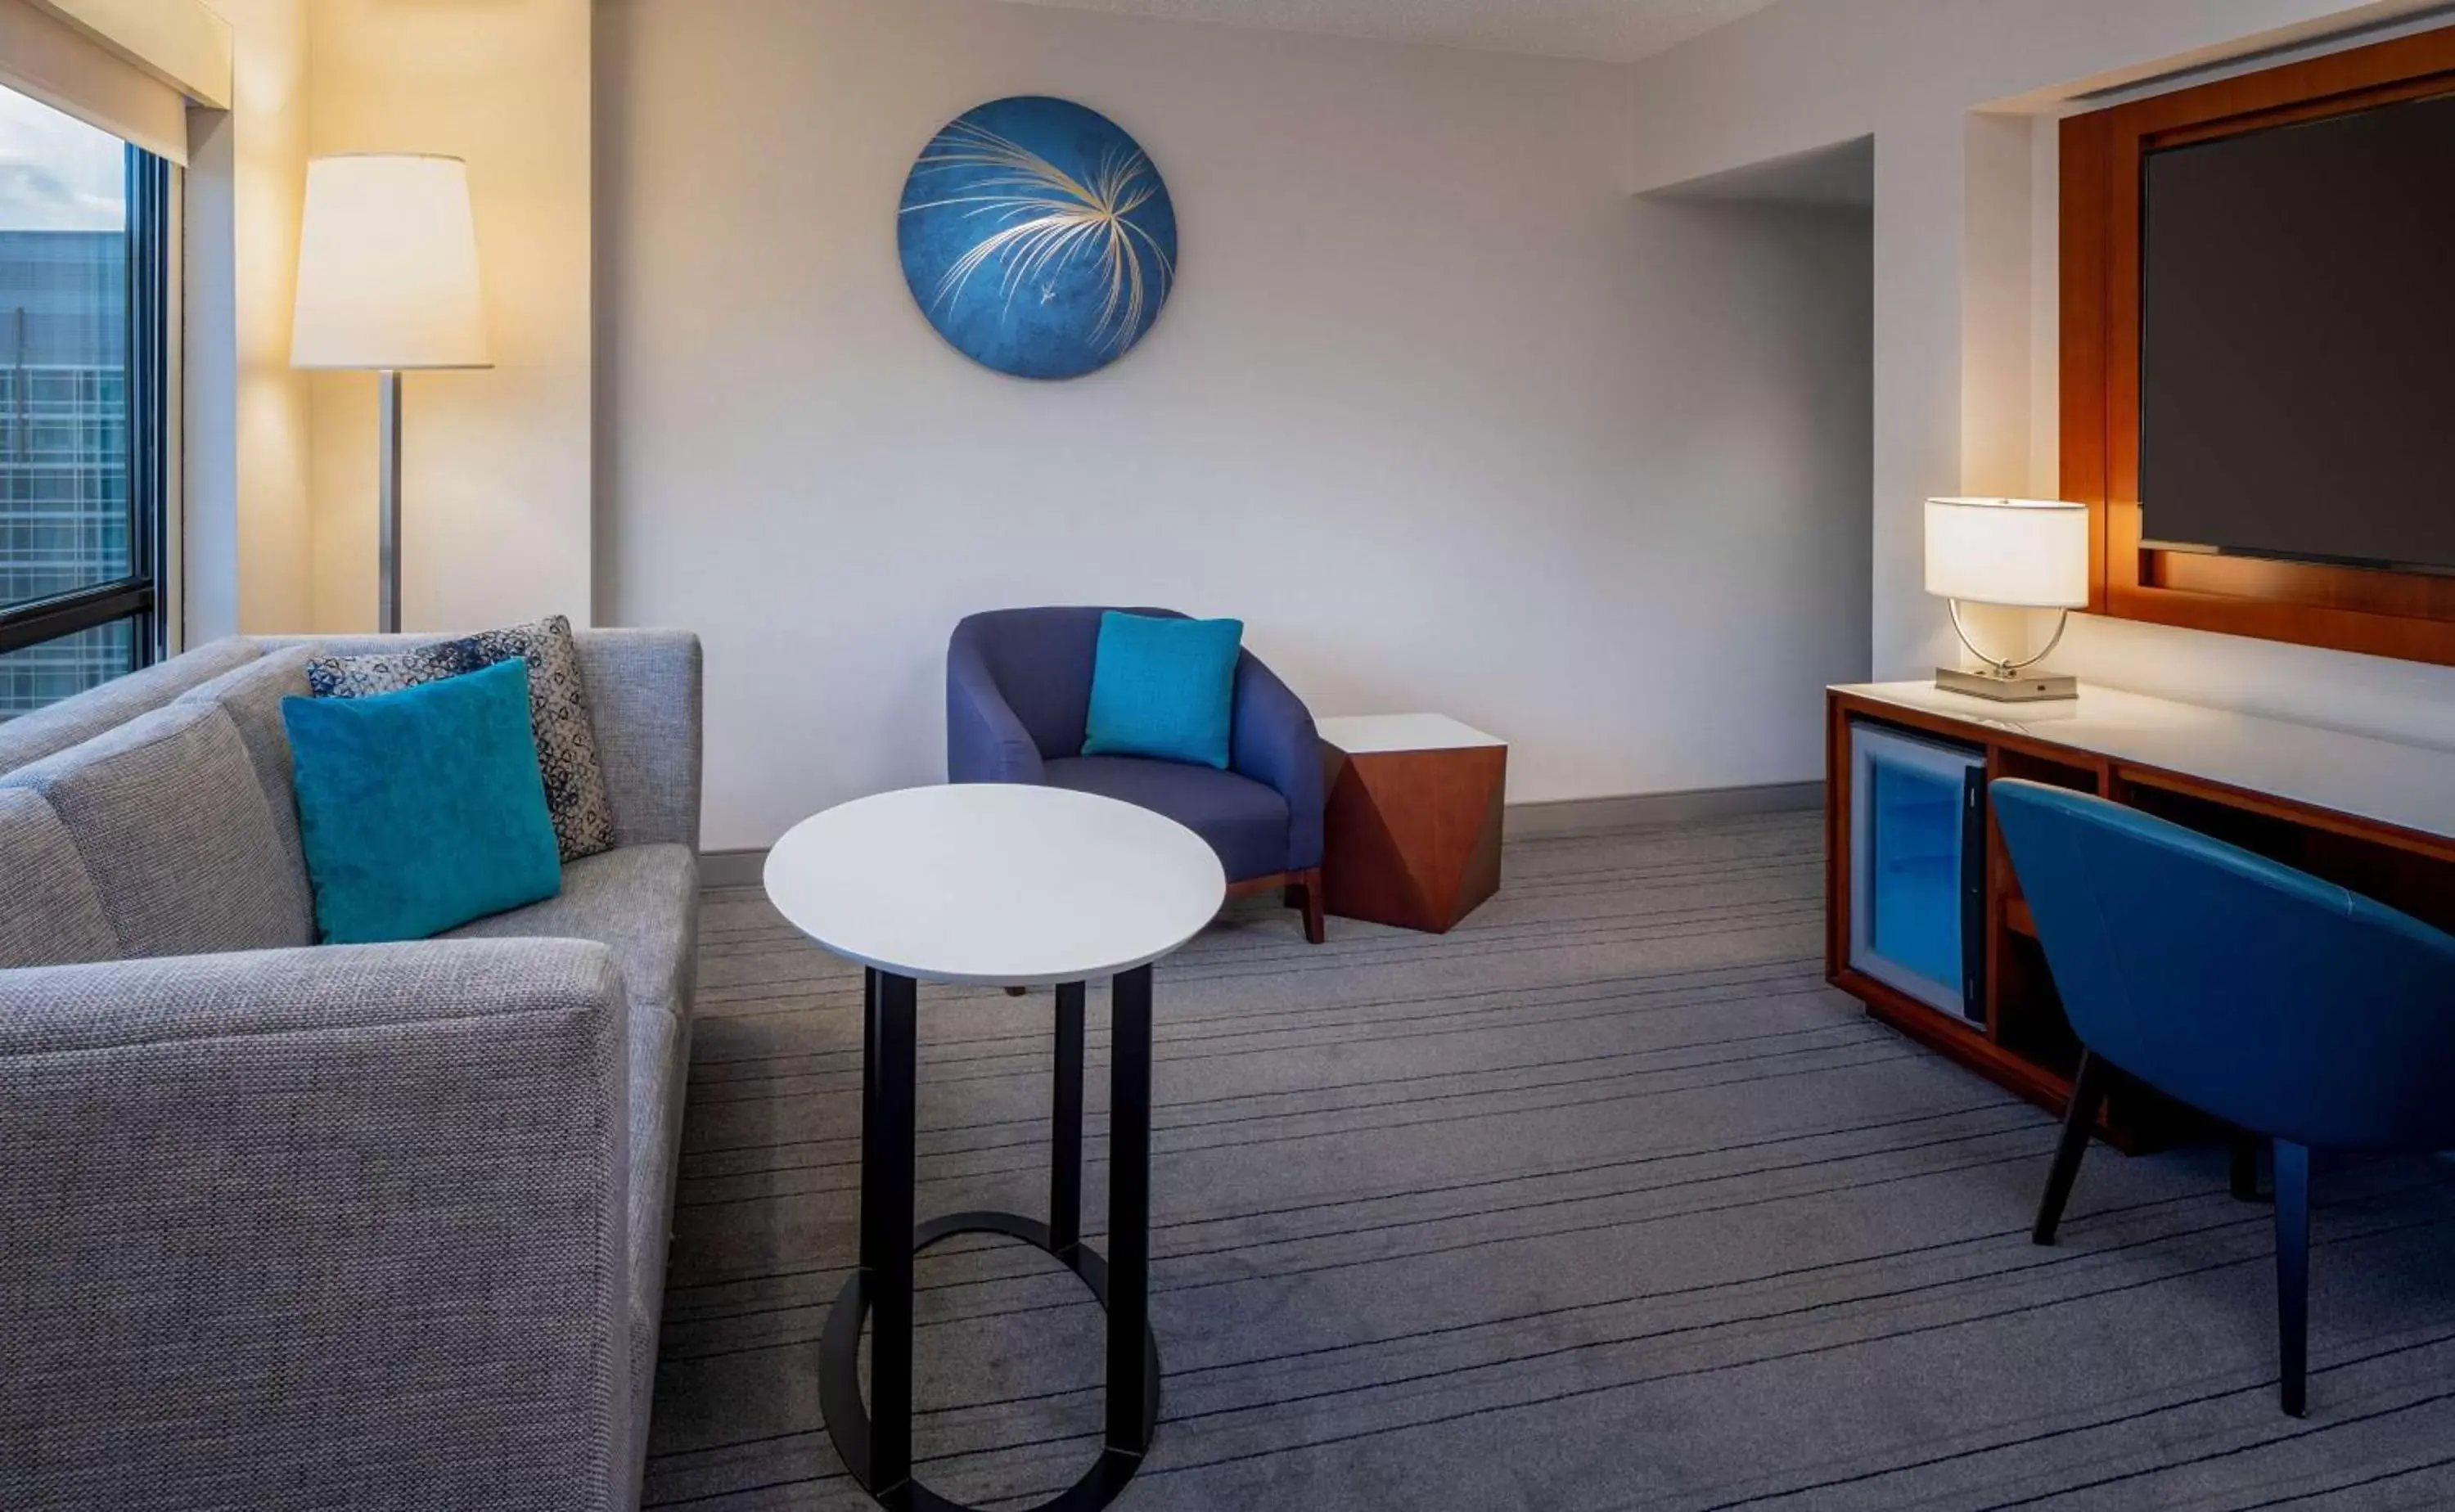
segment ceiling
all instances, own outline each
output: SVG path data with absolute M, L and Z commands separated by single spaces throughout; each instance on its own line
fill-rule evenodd
M 1014 0 L 1020 3 L 1438 45 L 1550 56 L 1629 63 L 1771 5 L 1774 0 Z

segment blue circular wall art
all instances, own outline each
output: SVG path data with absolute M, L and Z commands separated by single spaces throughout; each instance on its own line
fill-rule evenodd
M 1104 115 L 1075 103 L 1046 96 L 1015 96 L 981 105 L 947 124 L 924 149 L 906 181 L 899 222 L 902 267 L 916 300 L 936 330 L 961 353 L 1000 373 L 1038 379 L 1072 378 L 1104 367 L 1132 348 L 1152 326 L 1170 292 L 1176 271 L 1177 226 L 1169 195 L 1155 166 L 1133 139 Z

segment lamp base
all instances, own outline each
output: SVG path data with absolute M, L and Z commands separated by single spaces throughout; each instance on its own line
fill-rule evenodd
M 2078 683 L 2074 676 L 1937 668 L 1934 686 L 1940 690 L 2003 702 L 2036 702 L 2077 698 Z

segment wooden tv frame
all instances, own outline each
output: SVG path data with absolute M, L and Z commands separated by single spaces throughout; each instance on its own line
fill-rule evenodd
M 2455 27 L 2448 27 L 2158 95 L 2064 120 L 2060 139 L 2060 486 L 2063 497 L 2091 505 L 2091 611 L 2102 615 L 2455 666 L 2455 576 L 2143 549 L 2139 484 L 2142 162 L 2147 151 L 2455 91 Z

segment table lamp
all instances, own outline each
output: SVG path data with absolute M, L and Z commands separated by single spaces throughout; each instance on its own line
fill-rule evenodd
M 2024 702 L 2076 697 L 2076 678 L 2027 672 L 2053 653 L 2067 626 L 2069 611 L 2088 603 L 2089 520 L 2086 505 L 2058 501 L 1969 497 L 1938 497 L 1925 502 L 1925 591 L 1949 600 L 1952 623 L 1964 647 L 1988 665 L 1978 672 L 1938 668 L 1934 684 L 1939 689 L 2002 701 Z M 1961 602 L 2060 610 L 2055 633 L 2043 650 L 2022 661 L 2010 661 L 1980 650 L 1971 639 L 1959 614 Z
M 375 370 L 379 378 L 379 629 L 386 634 L 400 630 L 401 373 L 409 370 L 491 368 L 480 293 L 474 223 L 463 160 L 417 153 L 324 156 L 308 164 L 294 319 L 292 365 L 300 369 Z

